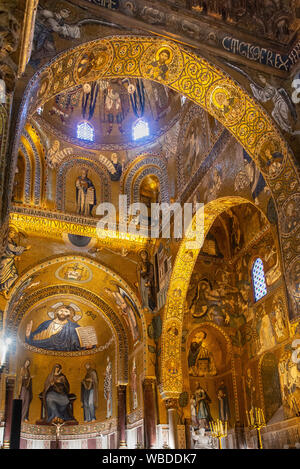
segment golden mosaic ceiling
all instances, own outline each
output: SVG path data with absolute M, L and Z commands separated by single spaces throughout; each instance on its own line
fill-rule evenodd
M 63 139 L 73 143 L 82 145 L 87 144 L 95 148 L 108 146 L 110 150 L 129 146 L 134 147 L 153 140 L 167 131 L 178 120 L 183 103 L 179 94 L 164 85 L 147 80 L 132 78 L 99 80 L 74 87 L 53 97 L 38 110 L 35 116 L 45 128 Z M 133 128 L 138 119 L 145 119 L 149 126 L 149 137 L 135 140 L 133 136 Z M 78 138 L 77 131 L 78 125 L 84 122 L 91 124 L 94 130 L 94 139 L 93 143 Z

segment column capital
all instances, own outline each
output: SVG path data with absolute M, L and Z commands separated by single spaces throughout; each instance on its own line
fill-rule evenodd
M 118 384 L 117 386 L 117 390 L 121 392 L 122 392 L 126 391 L 127 387 L 127 385 L 125 384 Z
M 177 409 L 178 405 L 178 399 L 176 398 L 168 398 L 164 400 L 165 405 L 167 409 L 167 410 L 172 409 Z
M 153 386 L 151 385 L 156 384 L 156 378 L 154 377 L 145 377 L 143 381 L 143 385 L 146 386 Z

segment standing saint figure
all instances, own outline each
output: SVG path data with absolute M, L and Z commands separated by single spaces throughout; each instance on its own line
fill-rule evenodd
M 153 312 L 155 310 L 156 306 L 155 292 L 154 269 L 153 264 L 149 260 L 149 256 L 147 250 L 142 250 L 140 253 L 141 260 L 138 265 L 137 274 L 139 281 L 140 291 L 142 303 L 143 308 L 147 308 Z
M 196 406 L 196 413 L 198 422 L 200 427 L 204 426 L 206 429 L 210 423 L 208 422 L 212 420 L 209 403 L 210 404 L 211 403 L 211 399 L 209 397 L 207 393 L 204 389 L 199 383 L 198 386 L 195 392 Z
M 212 354 L 207 348 L 204 344 L 204 340 L 206 339 L 207 335 L 205 331 L 198 331 L 195 335 L 191 343 L 189 352 L 188 357 L 188 362 L 189 374 L 193 376 L 209 376 L 216 375 L 217 372 L 215 362 Z
M 10 289 L 18 278 L 18 272 L 15 263 L 15 258 L 21 255 L 25 251 L 30 249 L 30 246 L 27 247 L 19 246 L 18 239 L 18 233 L 15 229 L 10 229 L 8 235 L 8 241 L 4 252 L 0 260 L 0 290 L 3 294 L 6 299 L 8 299 L 8 293 Z
M 251 408 L 254 407 L 255 403 L 255 398 L 256 388 L 254 382 L 254 381 L 251 370 L 252 369 L 248 368 L 246 373 L 245 382 L 246 394 L 248 398 L 249 405 L 249 409 L 253 409 Z
M 110 418 L 112 415 L 112 364 L 109 357 L 107 357 L 107 363 L 104 382 L 104 398 L 106 399 L 107 405 L 107 411 L 106 418 Z
M 95 413 L 98 406 L 98 377 L 97 372 L 91 365 L 88 361 L 85 365 L 87 371 L 85 376 L 81 383 L 81 401 L 84 413 L 84 422 L 93 422 L 97 419 Z
M 82 169 L 81 174 L 76 180 L 75 187 L 76 185 L 76 197 L 77 213 L 81 215 L 88 216 L 92 216 L 92 210 L 96 203 L 96 192 L 95 187 L 92 181 L 87 177 L 88 173 L 88 169 Z
M 22 421 L 28 422 L 29 418 L 29 408 L 33 397 L 32 390 L 32 378 L 30 372 L 30 368 L 31 362 L 27 359 L 21 369 L 20 374 L 19 397 L 22 401 Z
M 132 407 L 134 411 L 138 406 L 137 391 L 137 370 L 135 358 L 133 360 L 131 376 L 132 392 Z
M 119 132 L 122 134 L 125 132 L 122 126 L 124 119 L 129 110 L 129 101 L 128 94 L 125 89 L 120 82 L 117 80 L 109 83 L 108 87 L 104 91 L 104 105 L 105 119 L 107 123 L 108 121 L 107 135 L 111 134 L 114 125 L 117 124 Z
M 219 407 L 219 419 L 224 422 L 229 420 L 230 412 L 229 408 L 228 395 L 227 388 L 225 385 L 224 381 L 222 380 L 217 390 L 217 395 Z
M 43 401 L 45 413 L 45 419 L 47 423 L 52 423 L 52 419 L 60 419 L 64 421 L 70 421 L 74 420 L 71 410 L 70 400 L 68 395 L 70 390 L 69 382 L 66 377 L 62 372 L 62 366 L 59 364 L 55 364 L 52 369 L 45 382 L 43 393 Z

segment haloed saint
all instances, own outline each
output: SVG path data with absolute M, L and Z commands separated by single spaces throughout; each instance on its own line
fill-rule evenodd
M 81 347 L 80 334 L 80 329 L 82 329 L 78 323 L 81 317 L 79 308 L 75 304 L 66 305 L 61 302 L 54 305 L 48 313 L 50 319 L 43 322 L 32 332 L 33 321 L 31 320 L 27 325 L 25 335 L 25 340 L 29 345 L 48 350 L 63 351 L 79 351 L 88 347 Z

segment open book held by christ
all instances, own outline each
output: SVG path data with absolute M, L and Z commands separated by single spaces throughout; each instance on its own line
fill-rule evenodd
M 98 342 L 95 328 L 92 326 L 87 326 L 83 327 L 78 327 L 75 329 L 77 333 L 80 342 L 80 346 L 83 348 L 88 348 L 99 345 L 98 344 Z

